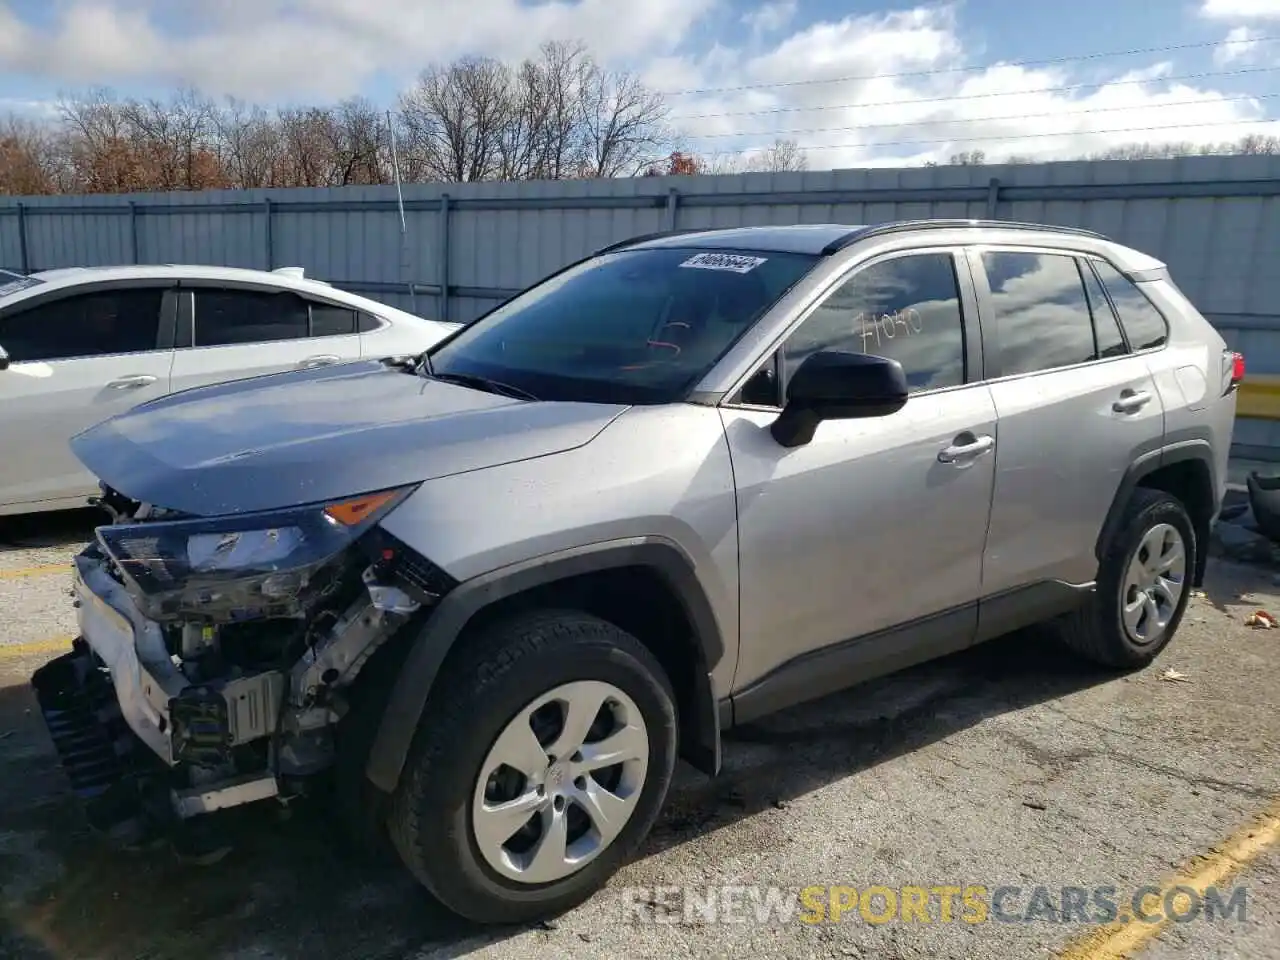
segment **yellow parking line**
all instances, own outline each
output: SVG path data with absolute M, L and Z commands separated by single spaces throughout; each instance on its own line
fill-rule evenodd
M 69 652 L 73 637 L 66 636 L 19 644 L 12 644 L 0 645 L 0 660 L 9 659 L 17 659 L 53 653 Z
M 1152 894 L 1147 903 L 1166 902 L 1167 896 L 1179 887 L 1190 888 L 1203 897 L 1208 888 L 1220 886 L 1271 847 L 1280 843 L 1280 797 L 1257 818 L 1235 832 L 1210 852 L 1193 860 L 1161 886 L 1159 895 Z M 1170 922 L 1168 916 L 1153 922 L 1136 921 L 1130 912 L 1122 909 L 1117 920 L 1074 941 L 1058 956 L 1058 960 L 1120 960 L 1131 957 L 1155 939 Z
M 72 564 L 68 561 L 64 563 L 41 565 L 19 568 L 0 569 L 0 580 L 9 579 L 16 579 L 69 572 Z

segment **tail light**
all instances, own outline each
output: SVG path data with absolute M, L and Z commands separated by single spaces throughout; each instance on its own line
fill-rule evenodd
M 1241 353 L 1228 350 L 1224 350 L 1222 356 L 1222 387 L 1224 395 L 1237 388 L 1244 378 L 1245 374 L 1245 358 Z

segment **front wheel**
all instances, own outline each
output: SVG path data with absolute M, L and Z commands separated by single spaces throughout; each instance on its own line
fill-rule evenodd
M 576 612 L 545 612 L 496 624 L 466 642 L 467 654 L 442 673 L 419 728 L 390 815 L 391 834 L 402 859 L 425 886 L 449 909 L 475 922 L 524 922 L 562 912 L 594 894 L 638 847 L 656 819 L 670 783 L 676 755 L 676 710 L 669 681 L 653 655 L 635 638 L 602 620 Z
M 1134 491 L 1118 531 L 1101 562 L 1095 593 L 1083 607 L 1063 619 L 1059 625 L 1061 638 L 1074 651 L 1103 666 L 1132 670 L 1149 664 L 1174 637 L 1190 596 L 1190 583 L 1198 547 L 1193 526 L 1183 503 L 1174 496 L 1159 490 L 1139 488 Z

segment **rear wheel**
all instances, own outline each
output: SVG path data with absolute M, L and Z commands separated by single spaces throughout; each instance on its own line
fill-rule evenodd
M 599 619 L 575 612 L 547 612 L 496 624 L 468 642 L 468 654 L 440 675 L 391 808 L 391 835 L 403 860 L 426 887 L 452 911 L 477 922 L 522 922 L 562 912 L 592 895 L 638 847 L 655 820 L 670 784 L 676 752 L 676 710 L 669 682 L 653 655 L 632 636 Z
M 1096 591 L 1087 604 L 1059 622 L 1060 634 L 1065 643 L 1079 654 L 1102 665 L 1124 669 L 1140 668 L 1150 663 L 1171 640 L 1181 620 L 1190 595 L 1190 583 L 1198 548 L 1193 525 L 1182 502 L 1164 491 L 1140 488 L 1134 491 L 1118 531 L 1101 562 Z

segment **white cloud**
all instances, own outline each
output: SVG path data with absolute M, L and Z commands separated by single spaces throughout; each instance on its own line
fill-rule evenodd
M 1229 31 L 1223 44 L 1214 49 L 1214 63 L 1219 66 L 1226 66 L 1230 64 L 1246 62 L 1252 59 L 1257 52 L 1263 36 L 1262 32 L 1247 26 L 1238 26 Z
M 1280 0 L 1203 0 L 1199 13 L 1206 18 L 1226 20 L 1280 19 Z
M 27 120 L 41 120 L 52 119 L 58 115 L 58 107 L 56 101 L 0 97 L 0 116 L 10 116 Z
M 671 51 L 715 0 L 654 0 L 628 5 L 623 19 L 616 0 L 552 0 L 534 5 L 515 0 L 116 0 L 73 0 L 58 7 L 55 23 L 48 31 L 21 24 L 5 0 L 0 0 L 0 69 L 69 84 L 191 84 L 212 93 L 228 93 L 255 100 L 335 98 L 353 94 L 376 75 L 410 76 L 431 62 L 476 52 L 514 59 L 530 53 L 548 38 L 580 38 L 604 60 L 626 61 Z
M 1078 156 L 1127 142 L 1231 141 L 1250 133 L 1280 134 L 1280 123 L 1263 123 L 1260 103 L 1216 90 L 1201 80 L 1182 80 L 1167 62 L 1100 77 L 1106 60 L 1090 61 L 1088 74 L 1073 72 L 1069 64 L 1033 69 L 1005 63 L 977 69 L 960 20 L 973 4 L 921 2 L 917 8 L 792 25 L 808 5 L 789 0 L 767 3 L 745 17 L 749 35 L 740 46 L 717 43 L 691 54 L 688 39 L 725 0 L 648 0 L 624 5 L 618 0 L 253 0 L 68 0 L 52 5 L 55 16 L 49 28 L 24 24 L 13 12 L 12 0 L 0 0 L 0 69 L 58 88 L 103 84 L 163 87 L 190 83 L 212 94 L 229 93 L 266 104 L 337 99 L 365 90 L 375 81 L 402 82 L 428 63 L 476 53 L 518 59 L 547 39 L 581 39 L 606 62 L 637 66 L 650 84 L 669 93 L 674 119 L 690 150 L 705 156 L 762 147 L 778 137 L 793 139 L 806 151 L 810 168 L 917 163 L 979 149 L 994 161 L 1011 154 L 1047 159 Z M 1216 18 L 1262 17 L 1280 11 L 1280 0 L 1204 0 L 1202 14 Z M 1258 33 L 1237 23 L 1227 38 L 1255 41 Z M 1247 42 L 1218 48 L 1240 57 L 1256 53 Z
M 714 64 L 694 59 L 668 67 L 685 88 L 752 88 L 673 97 L 674 113 L 693 153 L 729 152 L 782 137 L 795 140 L 805 150 L 811 168 L 894 165 L 945 160 L 953 154 L 980 150 L 994 162 L 1012 154 L 1044 160 L 1077 157 L 1126 143 L 1232 142 L 1250 133 L 1280 135 L 1280 123 L 1255 123 L 1266 116 L 1258 102 L 1181 80 L 1169 62 L 1097 78 L 1093 62 L 1088 76 L 1072 73 L 1066 65 L 1034 69 L 1008 64 L 972 69 L 956 21 L 965 8 L 946 5 L 883 15 L 854 16 L 808 26 L 757 55 L 719 56 Z M 800 78 L 830 82 L 782 85 Z
M 793 20 L 796 13 L 798 0 L 777 0 L 777 2 L 766 3 L 744 15 L 742 20 L 752 31 L 756 37 L 774 33 L 784 28 Z

